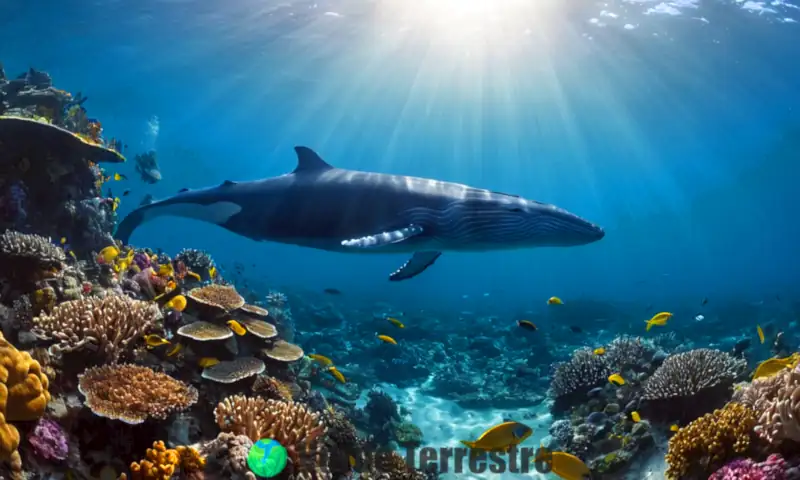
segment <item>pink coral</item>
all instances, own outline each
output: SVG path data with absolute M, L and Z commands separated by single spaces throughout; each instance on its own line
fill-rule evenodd
M 37 423 L 32 432 L 29 434 L 28 439 L 37 455 L 47 460 L 54 461 L 62 461 L 66 459 L 68 454 L 68 445 L 66 433 L 59 423 L 49 419 L 41 418 Z
M 780 455 L 774 454 L 768 457 L 766 461 L 757 463 L 749 459 L 738 459 L 729 463 L 710 476 L 708 480 L 786 480 L 786 462 Z

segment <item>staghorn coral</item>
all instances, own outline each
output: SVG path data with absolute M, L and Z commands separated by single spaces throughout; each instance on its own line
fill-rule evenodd
M 650 344 L 645 342 L 639 337 L 623 336 L 616 337 L 605 349 L 604 361 L 615 371 L 621 371 L 627 368 L 634 367 L 640 367 L 650 361 L 656 350 Z
M 768 457 L 766 461 L 757 463 L 750 459 L 738 459 L 729 463 L 710 476 L 708 480 L 788 480 L 786 473 L 787 463 L 779 454 L 773 454 Z
M 244 298 L 240 296 L 234 287 L 227 285 L 212 284 L 203 287 L 195 288 L 189 291 L 187 297 L 205 309 L 216 314 L 222 314 L 236 310 L 242 307 L 245 303 Z
M 96 350 L 98 358 L 113 363 L 117 362 L 121 354 L 153 327 L 159 314 L 156 304 L 131 299 L 126 296 L 113 295 L 102 298 L 87 298 L 65 302 L 56 306 L 51 314 L 45 314 L 34 318 L 34 333 L 41 338 L 56 341 L 51 347 L 51 353 L 69 352 L 86 349 Z
M 163 441 L 155 441 L 152 448 L 147 449 L 145 458 L 140 462 L 132 462 L 131 467 L 131 480 L 170 480 L 175 474 L 180 473 L 186 476 L 204 469 L 206 464 L 205 458 L 195 449 L 190 447 L 180 446 L 174 449 L 167 449 Z
M 682 478 L 690 473 L 707 475 L 733 457 L 744 454 L 750 446 L 752 429 L 756 421 L 756 415 L 749 407 L 735 403 L 731 403 L 726 406 L 695 420 L 678 431 L 670 440 L 666 460 L 668 464 L 667 478 L 673 479 Z
M 613 372 L 601 356 L 595 355 L 591 348 L 582 348 L 575 351 L 569 361 L 558 364 L 553 374 L 550 388 L 553 394 L 557 398 L 583 392 L 606 382 L 607 377 Z
M 752 408 L 756 413 L 758 419 L 755 429 L 757 435 L 775 446 L 780 446 L 784 441 L 789 440 L 800 442 L 800 365 L 792 369 L 785 369 L 773 377 L 757 379 L 753 381 L 751 385 L 741 388 L 734 393 L 734 399 Z
M 727 401 L 730 388 L 737 376 L 743 372 L 746 367 L 746 362 L 721 351 L 709 349 L 698 349 L 669 356 L 664 362 L 644 384 L 642 398 L 650 402 L 653 415 L 680 417 L 682 419 L 694 418 Z
M 126 364 L 98 366 L 88 369 L 79 376 L 79 391 L 86 397 L 85 404 L 98 416 L 122 421 L 129 424 L 137 424 L 142 423 L 149 418 L 164 419 L 171 413 L 186 410 L 198 400 L 198 393 L 196 389 L 163 373 L 156 372 L 146 367 Z
M 36 420 L 41 418 L 50 399 L 48 378 L 41 372 L 41 366 L 26 352 L 20 352 L 0 335 L 0 461 L 8 461 L 11 465 L 13 478 L 20 478 L 22 465 L 21 458 L 18 451 L 20 440 L 19 432 L 11 422 Z
M 247 397 L 238 395 L 228 397 L 218 404 L 214 411 L 216 422 L 222 431 L 246 436 L 254 442 L 262 438 L 273 438 L 286 448 L 293 465 L 294 471 L 298 478 L 331 478 L 327 471 L 325 443 L 322 439 L 328 430 L 320 419 L 319 414 L 313 413 L 300 403 L 269 400 L 259 397 Z

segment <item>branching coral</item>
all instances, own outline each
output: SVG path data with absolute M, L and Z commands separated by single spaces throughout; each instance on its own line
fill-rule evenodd
M 163 441 L 157 441 L 153 443 L 153 448 L 147 449 L 145 458 L 140 462 L 132 462 L 131 467 L 131 480 L 170 480 L 178 471 L 188 476 L 193 472 L 202 471 L 206 463 L 205 459 L 195 448 L 180 446 L 175 449 L 167 449 Z M 122 479 L 127 478 L 123 475 Z
M 668 465 L 667 478 L 676 479 L 691 473 L 707 474 L 719 467 L 726 461 L 736 456 L 743 455 L 750 446 L 752 429 L 756 421 L 756 415 L 749 407 L 735 403 L 729 403 L 725 408 L 716 410 L 697 419 L 678 431 L 670 440 L 666 458 Z
M 595 355 L 591 348 L 583 348 L 575 351 L 569 361 L 558 364 L 553 374 L 550 387 L 553 394 L 556 398 L 584 391 L 604 383 L 609 375 L 613 372 L 601 356 Z
M 69 352 L 88 348 L 97 350 L 100 358 L 112 363 L 118 361 L 120 355 L 145 334 L 155 323 L 159 314 L 157 306 L 151 303 L 131 299 L 125 296 L 108 296 L 101 299 L 95 297 L 65 302 L 56 306 L 51 314 L 47 314 L 34 318 L 34 332 L 37 336 L 57 342 L 51 347 L 51 353 Z
M 709 349 L 697 349 L 668 357 L 664 362 L 644 384 L 642 398 L 658 405 L 651 410 L 665 416 L 679 416 L 683 418 L 695 418 L 698 414 L 709 411 L 726 400 L 731 386 L 735 380 L 746 368 L 746 362 L 721 351 Z
M 48 378 L 41 372 L 41 366 L 26 352 L 21 352 L 8 342 L 0 334 L 0 460 L 10 462 L 15 479 L 21 476 L 21 458 L 17 450 L 20 442 L 19 432 L 11 422 L 36 420 L 42 416 L 50 399 Z
M 108 418 L 117 419 L 130 424 L 142 423 L 149 418 L 164 419 L 171 413 L 186 410 L 198 400 L 198 393 L 196 389 L 163 373 L 156 372 L 146 367 L 122 364 L 120 365 L 106 365 L 87 369 L 79 378 L 79 390 L 86 398 L 86 405 L 97 415 Z
M 736 391 L 733 398 L 754 409 L 758 418 L 755 430 L 760 437 L 777 446 L 789 439 L 800 443 L 800 365 L 792 370 L 786 369 L 772 377 L 754 380 L 752 384 Z
M 327 430 L 319 415 L 310 411 L 303 404 L 270 400 L 259 397 L 246 397 L 237 395 L 228 397 L 218 404 L 214 411 L 216 422 L 222 431 L 246 436 L 254 441 L 264 438 L 274 439 L 286 448 L 292 461 L 295 474 L 300 478 L 330 478 L 327 468 L 325 444 L 322 439 Z

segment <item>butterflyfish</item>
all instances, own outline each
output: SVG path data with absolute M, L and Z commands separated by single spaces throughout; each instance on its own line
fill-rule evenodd
M 596 355 L 604 355 L 605 353 L 605 349 L 602 347 L 601 347 L 594 349 L 593 352 Z
M 116 212 L 120 204 L 121 200 L 117 197 L 116 196 L 113 200 L 112 207 L 112 212 Z
M 204 357 L 198 360 L 198 366 L 205 368 L 213 366 L 221 362 L 217 358 L 209 357 Z
M 240 323 L 235 320 L 230 320 L 226 322 L 226 323 L 233 332 L 237 335 L 241 336 L 245 335 L 247 331 Z
M 563 305 L 563 302 L 559 297 L 553 296 L 547 300 L 547 304 L 550 305 Z
M 760 343 L 763 344 L 765 343 L 765 338 L 764 333 L 760 325 L 757 325 L 757 332 L 759 339 Z
M 800 360 L 800 354 L 796 353 L 788 357 L 769 359 L 759 364 L 753 376 L 753 380 L 761 378 L 768 378 L 777 374 L 787 368 L 794 368 Z
M 518 320 L 517 322 L 518 326 L 524 329 L 530 330 L 535 332 L 538 328 L 534 323 L 528 320 Z
M 67 238 L 65 237 L 61 237 L 60 242 L 61 245 L 63 245 L 67 243 Z
M 165 308 L 175 310 L 181 312 L 186 308 L 187 304 L 187 299 L 182 295 L 177 295 L 171 299 L 165 304 Z
M 99 256 L 105 263 L 111 263 L 120 253 L 119 249 L 115 246 L 109 246 L 104 248 L 100 251 Z
M 210 279 L 211 278 L 215 278 L 217 274 L 217 270 L 215 266 L 211 266 L 208 271 Z
M 385 335 L 378 335 L 377 338 L 384 342 L 389 343 L 395 345 L 397 344 L 396 340 L 389 336 Z
M 625 381 L 623 377 L 619 374 L 618 373 L 614 373 L 608 377 L 608 381 L 613 384 L 619 386 L 624 385 Z
M 346 383 L 346 379 L 342 373 L 334 366 L 330 366 L 327 371 L 336 378 L 340 383 Z
M 151 348 L 171 343 L 169 341 L 158 335 L 154 334 L 144 335 L 144 339 L 147 346 Z
M 634 423 L 637 423 L 641 421 L 641 417 L 639 413 L 637 411 L 633 411 L 632 413 L 631 411 L 631 418 Z
M 174 274 L 174 269 L 171 263 L 167 263 L 159 266 L 158 271 L 158 276 L 170 276 Z
M 650 319 L 645 321 L 646 325 L 646 331 L 649 331 L 654 325 L 658 326 L 662 326 L 666 325 L 667 321 L 674 315 L 669 312 L 660 312 L 655 315 Z
M 172 357 L 176 355 L 183 349 L 183 345 L 180 343 L 176 343 L 166 352 L 166 356 L 168 357 Z
M 333 365 L 333 361 L 329 358 L 325 356 L 317 354 L 309 354 L 308 357 L 317 362 L 325 366 L 328 366 Z
M 387 320 L 394 325 L 401 329 L 405 328 L 405 325 L 397 319 L 393 317 L 387 317 Z
M 503 423 L 493 426 L 484 432 L 474 441 L 462 441 L 460 442 L 471 449 L 473 449 L 490 452 L 503 452 L 508 451 L 511 447 L 519 444 L 529 437 L 534 432 L 531 428 L 521 423 L 512 421 Z

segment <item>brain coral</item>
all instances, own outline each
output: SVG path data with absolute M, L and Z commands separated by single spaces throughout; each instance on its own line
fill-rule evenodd
M 264 437 L 275 439 L 286 448 L 294 466 L 294 473 L 300 478 L 311 478 L 326 479 L 331 478 L 326 461 L 327 455 L 324 439 L 327 429 L 317 413 L 313 413 L 300 403 L 269 400 L 259 397 L 246 397 L 237 395 L 228 397 L 218 404 L 214 411 L 216 422 L 222 431 L 239 435 L 245 435 L 254 442 Z
M 86 398 L 85 403 L 97 416 L 120 420 L 129 424 L 137 424 L 142 423 L 149 418 L 164 419 L 171 413 L 186 410 L 198 400 L 198 393 L 196 389 L 163 373 L 156 372 L 147 367 L 124 364 L 106 365 L 88 369 L 79 376 L 79 390 Z
M 552 393 L 556 398 L 587 390 L 604 383 L 613 372 L 601 356 L 595 355 L 591 348 L 583 348 L 575 351 L 569 361 L 558 364 L 555 369 L 550 386 Z
M 709 349 L 698 349 L 669 356 L 664 362 L 644 384 L 643 399 L 658 403 L 660 408 L 654 410 L 666 416 L 683 410 L 685 416 L 697 417 L 689 411 L 711 407 L 704 411 L 712 410 L 716 402 L 725 400 L 729 390 L 736 378 L 746 367 L 746 362 L 721 351 Z M 697 397 L 702 394 L 702 399 Z
M 93 297 L 65 302 L 56 306 L 51 314 L 44 314 L 34 318 L 33 332 L 41 338 L 57 342 L 51 347 L 51 353 L 76 351 L 89 347 L 97 352 L 98 358 L 115 363 L 124 351 L 143 336 L 155 323 L 159 314 L 157 306 L 152 303 L 130 299 L 129 297 L 112 295 L 101 299 Z
M 741 456 L 749 449 L 752 429 L 756 420 L 755 413 L 748 407 L 735 403 L 730 403 L 724 408 L 715 411 L 695 420 L 685 427 L 680 429 L 670 440 L 666 460 L 668 464 L 666 475 L 668 479 L 693 478 L 698 475 L 708 475 L 729 460 L 737 456 Z

